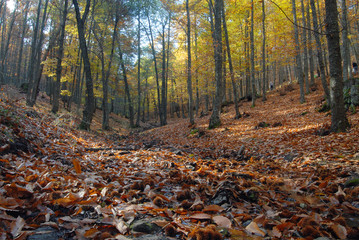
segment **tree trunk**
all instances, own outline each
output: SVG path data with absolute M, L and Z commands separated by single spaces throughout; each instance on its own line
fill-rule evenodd
M 1 56 L 0 75 L 0 84 L 5 82 L 5 78 L 6 72 L 5 65 L 7 58 L 7 56 L 11 39 L 13 29 L 16 17 L 16 12 L 18 5 L 18 0 L 16 0 L 15 7 L 11 16 L 10 24 L 8 29 L 6 42 L 2 52 L 1 51 L 2 56 Z
M 250 45 L 251 51 L 250 56 L 251 60 L 251 87 L 252 107 L 256 106 L 255 105 L 256 97 L 255 76 L 255 65 L 254 60 L 255 62 L 254 43 L 254 4 L 253 0 L 251 0 L 251 24 L 250 41 Z
M 59 109 L 60 86 L 61 82 L 62 66 L 62 61 L 64 53 L 64 46 L 65 30 L 67 14 L 68 2 L 68 0 L 65 0 L 64 3 L 63 16 L 61 24 L 61 34 L 59 40 L 58 52 L 57 61 L 56 77 L 56 81 L 54 89 L 54 93 L 52 111 L 53 113 L 57 113 Z
M 220 115 L 221 110 L 222 92 L 222 31 L 221 26 L 222 0 L 215 0 L 214 13 L 215 26 L 214 31 L 214 39 L 213 39 L 215 51 L 214 50 L 215 68 L 215 79 L 216 83 L 215 98 L 213 104 L 213 111 L 209 121 L 209 128 L 212 129 L 217 127 L 221 124 Z
M 24 12 L 24 15 L 22 29 L 21 34 L 20 47 L 18 56 L 17 71 L 17 78 L 16 83 L 17 81 L 17 86 L 20 86 L 22 81 L 20 77 L 21 75 L 21 67 L 23 56 L 23 54 L 24 40 L 27 28 L 27 23 L 29 8 L 30 4 L 30 0 L 27 0 Z
M 93 82 L 91 72 L 91 67 L 88 54 L 88 50 L 85 37 L 85 21 L 88 15 L 91 2 L 91 0 L 87 0 L 85 11 L 81 18 L 80 12 L 79 5 L 77 0 L 72 0 L 75 7 L 76 16 L 78 32 L 79 36 L 80 47 L 84 64 L 84 68 L 86 79 L 86 97 L 85 108 L 84 108 L 82 121 L 80 125 L 80 129 L 90 130 L 90 127 L 92 120 L 95 107 L 95 102 L 93 88 Z
M 238 93 L 235 81 L 234 75 L 234 71 L 232 61 L 231 52 L 229 42 L 229 38 L 226 21 L 225 10 L 224 4 L 222 0 L 223 10 L 222 16 L 223 20 L 223 29 L 225 34 L 225 38 L 227 50 L 228 58 L 230 73 L 231 80 L 233 91 L 234 98 L 235 112 L 236 112 L 235 119 L 238 119 L 242 116 L 241 115 L 239 111 L 238 98 Z
M 317 47 L 318 65 L 319 63 L 320 74 L 322 85 L 324 90 L 328 105 L 330 105 L 330 94 L 328 86 L 326 79 L 325 69 L 322 50 L 322 45 L 320 40 L 318 20 L 315 4 L 314 0 L 310 0 L 310 4 L 312 9 L 313 21 L 313 25 L 315 33 L 314 34 Z
M 165 23 L 163 23 L 162 36 L 162 75 L 161 94 L 161 102 L 160 109 L 161 107 L 162 116 L 160 120 L 161 121 L 161 125 L 163 126 L 167 124 L 167 91 L 166 86 L 167 88 L 166 79 L 167 81 L 166 74 L 166 50 L 165 31 Z
M 306 89 L 305 90 L 308 95 L 310 93 L 309 82 L 309 77 L 308 75 L 309 71 L 308 54 L 308 50 L 307 45 L 308 47 L 307 36 L 307 24 L 306 20 L 305 15 L 304 1 L 302 0 L 301 1 L 302 20 L 302 23 L 304 27 L 302 30 L 303 48 L 304 53 L 304 57 L 303 62 L 304 60 L 304 69 L 305 85 Z
M 161 98 L 159 82 L 159 77 L 157 64 L 155 48 L 154 47 L 154 42 L 153 37 L 151 24 L 149 16 L 149 14 L 147 14 L 148 23 L 149 27 L 149 32 L 150 30 L 149 36 L 150 44 L 153 57 L 155 72 L 156 81 L 157 91 L 157 97 L 158 105 L 161 106 Z M 162 120 L 162 116 L 161 107 L 159 107 L 160 122 L 162 126 L 161 118 Z
M 137 115 L 136 124 L 137 128 L 140 124 L 141 110 L 141 44 L 141 31 L 140 12 L 141 14 L 140 6 L 138 6 L 138 20 L 137 18 L 138 24 L 138 30 L 137 37 L 138 41 L 137 52 L 137 76 L 137 90 L 138 94 L 137 99 L 138 103 L 137 104 Z
M 309 60 L 310 78 L 310 85 L 314 85 L 315 81 L 314 76 L 314 61 L 312 45 L 313 40 L 312 39 L 312 33 L 311 31 L 307 31 L 308 33 L 308 48 Z M 307 17 L 307 26 L 310 30 L 311 29 L 311 25 L 310 10 L 310 5 L 308 0 L 306 11 Z
M 129 106 L 129 113 L 130 127 L 133 128 L 135 127 L 134 122 L 134 115 L 132 102 L 131 97 L 130 88 L 127 77 L 127 72 L 124 63 L 123 59 L 123 55 L 120 44 L 119 43 L 118 49 L 119 47 L 119 54 L 121 67 L 123 72 L 123 76 L 125 85 L 125 94 L 126 92 L 127 99 Z
M 296 1 L 294 0 L 292 0 L 292 8 L 294 23 L 295 37 L 295 41 L 296 47 L 295 45 L 296 53 L 296 73 L 297 77 L 300 87 L 300 103 L 304 103 L 305 102 L 304 91 L 304 78 L 302 68 L 302 63 L 300 53 L 299 37 L 297 21 L 296 8 Z
M 343 57 L 342 55 L 343 63 L 343 78 L 344 86 L 348 85 L 350 84 L 346 84 L 349 80 L 349 71 L 348 71 L 350 64 L 350 52 L 349 45 L 348 32 L 348 28 L 347 13 L 346 0 L 342 0 L 342 31 L 343 51 Z
M 326 35 L 328 43 L 329 58 L 330 70 L 330 80 L 331 112 L 331 130 L 335 132 L 339 132 L 346 131 L 350 126 L 345 112 L 343 94 L 343 84 L 341 59 L 339 27 L 338 23 L 338 19 L 337 0 L 325 0 L 325 4 L 326 16 L 325 21 L 327 30 Z
M 28 77 L 28 88 L 26 100 L 28 106 L 31 106 L 31 101 L 32 87 L 34 83 L 35 75 L 35 70 L 34 72 L 35 65 L 36 49 L 38 32 L 40 17 L 41 10 L 42 0 L 39 0 L 38 6 L 37 9 L 37 15 L 33 32 L 33 36 L 31 46 L 31 56 L 29 60 Z
M 28 88 L 31 88 L 31 93 L 29 101 L 27 104 L 32 107 L 35 104 L 39 89 L 39 86 L 42 74 L 43 64 L 41 64 L 41 58 L 42 48 L 44 37 L 44 31 L 46 24 L 47 14 L 48 4 L 49 0 L 46 0 L 45 3 L 43 16 L 40 31 L 40 36 L 39 41 L 37 44 L 35 58 L 33 61 L 37 62 L 36 63 L 33 70 L 34 72 L 34 77 L 33 84 Z
M 263 34 L 262 53 L 262 70 L 263 78 L 262 95 L 263 93 L 262 101 L 266 101 L 267 100 L 266 95 L 267 84 L 266 75 L 266 34 L 265 21 L 266 17 L 265 12 L 265 3 L 266 2 L 262 1 L 262 11 L 263 19 L 262 17 Z
M 190 19 L 189 4 L 189 0 L 186 0 L 186 4 L 187 22 L 187 54 L 188 58 L 187 65 L 187 88 L 189 100 L 188 99 L 189 114 L 190 124 L 194 126 L 194 120 L 193 101 L 192 81 L 192 69 L 191 50 L 191 24 Z

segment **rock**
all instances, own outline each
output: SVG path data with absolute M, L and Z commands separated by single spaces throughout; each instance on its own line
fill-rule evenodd
M 54 240 L 59 239 L 63 237 L 63 234 L 60 232 L 51 227 L 47 226 L 43 226 L 45 227 L 41 227 L 35 230 L 35 234 L 28 236 L 27 240 L 50 240 L 48 239 Z
M 171 239 L 161 235 L 153 235 L 147 234 L 149 235 L 143 235 L 139 237 L 134 238 L 132 239 L 141 240 L 169 240 Z
M 296 156 L 293 154 L 288 154 L 284 156 L 284 160 L 289 161 L 287 162 L 292 162 Z
M 161 230 L 161 228 L 157 225 L 151 222 L 151 219 L 142 219 L 134 222 L 130 227 L 133 231 L 145 233 L 152 234 L 150 233 L 155 233 Z

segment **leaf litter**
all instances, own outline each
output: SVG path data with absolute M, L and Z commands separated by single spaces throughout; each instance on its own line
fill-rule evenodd
M 247 116 L 236 121 L 232 110 L 224 109 L 221 126 L 214 130 L 205 129 L 208 118 L 197 118 L 195 126 L 189 126 L 187 120 L 171 120 L 169 125 L 142 133 L 132 134 L 124 139 L 115 134 L 79 131 L 71 127 L 72 117 L 57 117 L 46 113 L 46 109 L 38 107 L 33 110 L 24 107 L 22 99 L 16 101 L 3 98 L 0 102 L 1 151 L 0 172 L 0 239 L 43 239 L 47 238 L 68 239 L 125 239 L 153 237 L 149 239 L 313 239 L 321 237 L 343 239 L 357 239 L 359 235 L 359 187 L 358 154 L 359 118 L 357 113 L 349 115 L 352 128 L 346 133 L 323 135 L 317 134 L 319 130 L 327 127 L 330 120 L 328 116 L 315 110 L 321 97 L 318 91 L 307 96 L 307 103 L 301 105 L 296 103 L 298 91 L 292 91 L 290 95 L 279 97 L 279 92 L 274 92 L 266 103 L 258 102 L 257 108 L 250 108 L 248 102 L 240 106 Z M 255 127 L 262 122 L 267 123 L 265 127 Z

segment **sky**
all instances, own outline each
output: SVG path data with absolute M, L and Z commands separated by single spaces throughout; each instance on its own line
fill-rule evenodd
M 8 8 L 12 11 L 14 8 L 15 4 L 15 0 L 8 0 L 7 4 Z

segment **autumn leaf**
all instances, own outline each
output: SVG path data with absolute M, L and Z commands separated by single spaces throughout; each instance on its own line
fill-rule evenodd
M 79 174 L 83 171 L 81 171 L 81 166 L 79 161 L 76 159 L 72 159 L 72 160 L 76 173 Z
M 14 238 L 15 238 L 20 234 L 22 229 L 25 225 L 25 220 L 19 216 L 20 217 L 17 217 L 16 221 L 12 222 L 10 226 L 11 228 L 11 233 Z
M 244 229 L 247 231 L 251 234 L 258 235 L 256 236 L 264 237 L 266 234 L 266 232 L 259 228 L 257 224 L 253 221 Z
M 194 214 L 189 217 L 190 219 L 203 220 L 207 220 L 211 219 L 211 215 L 203 213 L 197 213 L 195 214 Z
M 232 223 L 231 222 L 227 217 L 221 216 L 215 216 L 214 215 L 213 220 L 219 227 L 227 228 L 231 228 L 232 227 Z
M 347 237 L 347 231 L 345 227 L 339 224 L 334 224 L 330 226 L 330 228 L 334 233 L 337 238 L 342 239 L 346 239 Z
M 216 205 L 207 205 L 209 206 L 205 206 L 203 210 L 203 212 L 221 212 L 225 209 L 220 206 Z
M 123 220 L 119 219 L 114 219 L 113 224 L 116 228 L 121 234 L 125 234 L 127 233 L 129 229 L 125 222 Z
M 19 186 L 14 183 L 9 184 L 11 185 L 7 185 L 4 187 L 7 192 L 8 196 L 22 198 L 20 199 L 27 198 L 31 198 L 33 196 L 33 192 L 23 187 Z

